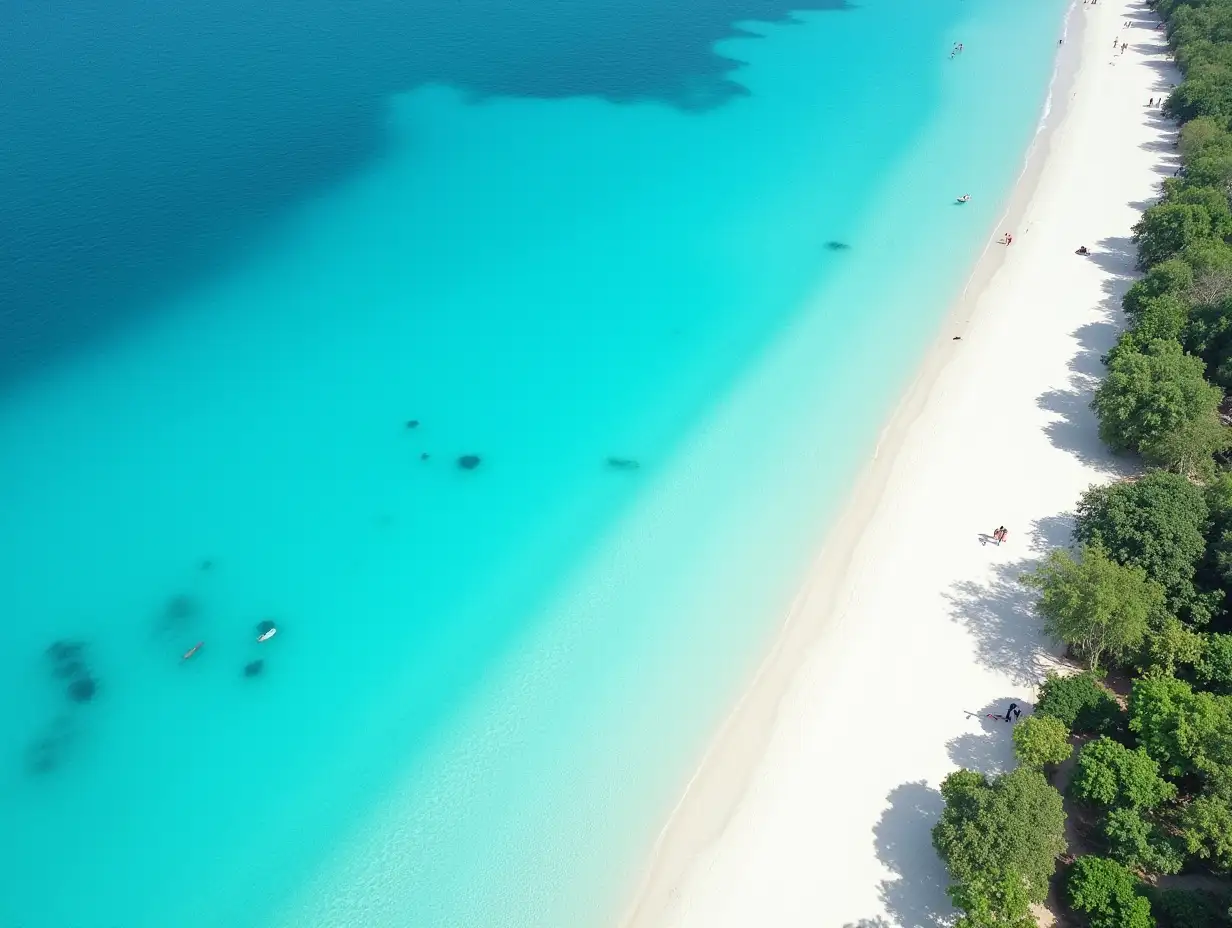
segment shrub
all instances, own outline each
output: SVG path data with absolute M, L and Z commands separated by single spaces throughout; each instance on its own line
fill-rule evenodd
M 1195 677 L 1203 688 L 1220 693 L 1232 694 L 1232 634 L 1212 634 L 1204 636 L 1201 655 L 1194 667 Z
M 1163 586 L 1174 610 L 1194 599 L 1193 579 L 1206 545 L 1204 534 L 1208 518 L 1208 504 L 1203 490 L 1181 475 L 1155 470 L 1136 481 L 1092 487 L 1080 498 L 1074 536 L 1082 544 L 1098 545 L 1119 563 L 1143 568 L 1148 578 Z
M 1026 766 L 1039 768 L 1049 764 L 1059 764 L 1070 756 L 1073 749 L 1069 741 L 1070 732 L 1063 722 L 1050 715 L 1038 714 L 1027 717 L 1014 727 L 1013 736 L 1016 757 Z
M 1129 729 L 1135 733 L 1142 748 L 1160 764 L 1164 775 L 1178 777 L 1211 771 L 1232 763 L 1232 699 L 1203 692 L 1194 692 L 1189 684 L 1172 677 L 1136 679 L 1131 692 Z
M 1039 590 L 1038 610 L 1042 617 L 1045 631 L 1054 639 L 1065 644 L 1094 668 L 1106 656 L 1118 662 L 1135 653 L 1145 638 L 1151 619 L 1164 611 L 1164 590 L 1160 585 L 1149 580 L 1141 567 L 1122 565 L 1110 560 L 1099 547 L 1083 547 L 1080 561 L 1075 561 L 1067 550 L 1054 550 L 1035 572 L 1024 577 L 1024 582 Z
M 1158 762 L 1140 748 L 1132 750 L 1107 737 L 1101 737 L 1084 746 L 1079 755 L 1070 790 L 1073 795 L 1085 801 L 1111 807 L 1119 806 L 1142 810 L 1152 809 L 1176 796 L 1176 787 L 1160 776 Z
M 1228 902 L 1211 893 L 1193 890 L 1167 889 L 1150 892 L 1152 909 L 1160 928 L 1222 928 L 1230 923 L 1225 918 Z
M 1143 269 L 1147 269 L 1178 254 L 1190 244 L 1214 237 L 1212 217 L 1204 206 L 1190 203 L 1170 203 L 1165 201 L 1147 209 L 1140 220 L 1133 226 L 1134 240 L 1138 245 L 1139 264 Z
M 934 846 L 947 865 L 954 883 L 948 890 L 956 906 L 967 911 L 970 923 L 987 924 L 1020 923 L 1029 916 L 1027 904 L 1044 901 L 1057 858 L 1066 850 L 1062 798 L 1037 770 L 1022 767 L 992 779 L 974 771 L 960 770 L 947 776 L 940 787 L 946 806 L 932 833 Z
M 1049 715 L 1059 720 L 1073 731 L 1080 734 L 1112 734 L 1124 726 L 1125 716 L 1112 693 L 1100 683 L 1098 675 L 1091 670 L 1082 673 L 1062 676 L 1050 672 L 1041 686 L 1041 694 L 1036 707 L 1036 715 Z
M 1066 886 L 1068 899 L 1072 908 L 1086 914 L 1092 928 L 1150 928 L 1154 925 L 1149 902 L 1140 890 L 1138 881 L 1126 867 L 1113 860 L 1092 856 L 1084 856 L 1075 861 L 1068 875 Z
M 1129 808 L 1116 808 L 1108 812 L 1103 821 L 1103 829 L 1110 856 L 1131 869 L 1160 874 L 1174 874 L 1180 871 L 1184 863 L 1184 854 L 1181 848 L 1155 825 L 1146 819 L 1140 810 Z
M 1215 453 L 1226 448 L 1226 436 L 1216 413 L 1223 396 L 1218 388 L 1206 382 L 1202 360 L 1186 354 L 1175 340 L 1155 339 L 1140 350 L 1119 351 L 1109 360 L 1108 375 L 1097 389 L 1092 405 L 1099 419 L 1101 438 L 1115 451 L 1138 451 L 1150 463 L 1186 471 L 1198 469 Z
M 1232 870 L 1232 803 L 1227 796 L 1207 793 L 1196 798 L 1183 809 L 1180 818 L 1181 834 L 1190 853 L 1209 861 L 1214 868 L 1222 870 Z

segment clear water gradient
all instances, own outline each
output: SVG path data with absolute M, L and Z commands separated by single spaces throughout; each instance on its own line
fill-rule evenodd
M 1000 210 L 1043 107 L 1065 0 L 879 0 L 792 15 L 767 0 L 538 4 L 190 4 L 178 13 L 128 0 L 11 24 L 3 94 L 22 147 L 3 207 L 4 376 L 0 379 L 0 823 L 0 922 L 30 928 L 583 926 L 609 923 L 712 731 L 788 606 L 830 517 Z M 74 703 L 44 652 L 55 639 L 80 640 L 98 692 Z M 272 617 L 281 631 L 256 644 L 255 624 Z

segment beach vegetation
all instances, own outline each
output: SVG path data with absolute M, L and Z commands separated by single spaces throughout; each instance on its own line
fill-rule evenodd
M 1098 668 L 1105 658 L 1120 663 L 1140 649 L 1154 617 L 1165 610 L 1165 594 L 1161 585 L 1149 579 L 1141 567 L 1116 563 L 1098 546 L 1084 546 L 1077 560 L 1066 550 L 1054 550 L 1034 572 L 1025 576 L 1023 581 L 1039 591 L 1037 608 L 1042 618 L 1045 631 L 1055 640 L 1062 643 L 1093 668 Z
M 1172 675 L 1182 668 L 1193 665 L 1201 658 L 1203 642 L 1201 634 L 1172 614 L 1155 616 L 1135 663 L 1141 673 L 1153 675 Z
M 1143 305 L 1146 301 L 1166 297 L 1171 297 L 1181 300 L 1185 300 L 1194 283 L 1194 271 L 1190 264 L 1181 258 L 1177 257 L 1156 264 L 1146 275 L 1131 286 L 1124 297 L 1122 304 L 1131 328 L 1136 328 L 1143 311 Z
M 1061 797 L 1038 770 L 1022 767 L 992 778 L 971 770 L 959 770 L 946 777 L 940 788 L 946 806 L 932 833 L 934 845 L 949 869 L 953 883 L 948 891 L 956 907 L 964 911 L 971 925 L 997 925 L 1020 924 L 1029 915 L 1028 904 L 1044 902 L 1057 859 L 1066 849 L 1064 832 L 1065 814 Z
M 1116 452 L 1137 451 L 1151 464 L 1187 472 L 1207 464 L 1214 454 L 1227 448 L 1226 430 L 1217 415 L 1223 392 L 1205 380 L 1205 367 L 1200 359 L 1185 353 L 1179 342 L 1156 338 L 1139 350 L 1116 351 L 1109 361 L 1107 378 L 1098 387 L 1092 405 L 1099 420 L 1100 437 Z
M 1227 871 L 1232 870 L 1232 798 L 1225 792 L 1214 791 L 1200 795 L 1184 807 L 1180 817 L 1180 831 L 1188 852 L 1218 870 Z
M 1028 716 L 1015 726 L 1013 733 L 1015 755 L 1024 766 L 1038 768 L 1061 763 L 1071 756 L 1073 748 L 1069 741 L 1070 732 L 1066 724 L 1056 717 L 1044 714 Z
M 1159 928 L 1224 928 L 1232 923 L 1232 918 L 1229 914 L 1229 899 L 1207 891 L 1171 888 L 1159 890 L 1148 890 L 1153 912 Z
M 1087 802 L 1108 807 L 1118 806 L 1139 810 L 1153 809 L 1176 796 L 1176 787 L 1161 777 L 1159 763 L 1141 748 L 1132 749 L 1106 736 L 1087 743 L 1080 751 L 1070 789 L 1075 797 Z
M 1089 670 L 1080 673 L 1064 675 L 1049 673 L 1040 687 L 1040 694 L 1036 707 L 1036 715 L 1049 715 L 1058 719 L 1073 732 L 1079 734 L 1110 734 L 1123 728 L 1125 721 L 1124 713 L 1112 692 L 1103 685 L 1097 672 Z
M 1145 751 L 1158 762 L 1166 775 L 1172 777 L 1194 776 L 1206 772 L 1216 772 L 1232 763 L 1232 697 L 1219 697 L 1207 692 L 1195 691 L 1188 682 L 1171 677 L 1144 677 L 1135 681 L 1131 690 L 1129 728 Z
M 1102 829 L 1109 856 L 1134 871 L 1168 875 L 1178 873 L 1185 864 L 1185 849 L 1181 843 L 1147 813 L 1140 809 L 1119 806 L 1108 811 L 1103 820 Z
M 1187 246 L 1215 237 L 1215 220 L 1202 203 L 1163 202 L 1147 209 L 1143 216 L 1133 228 L 1133 239 L 1138 245 L 1139 264 L 1145 270 L 1182 252 Z
M 1203 689 L 1221 694 L 1232 694 L 1232 634 L 1213 633 L 1203 636 L 1200 655 L 1194 664 L 1194 676 L 1198 685 Z
M 1085 914 L 1091 928 L 1153 928 L 1155 923 L 1149 902 L 1137 877 L 1124 865 L 1114 860 L 1095 856 L 1083 856 L 1076 860 L 1069 871 L 1066 883 L 1067 898 L 1072 908 Z
M 1156 470 L 1135 481 L 1092 487 L 1080 498 L 1074 536 L 1081 544 L 1098 546 L 1114 560 L 1123 565 L 1142 567 L 1148 578 L 1164 587 L 1174 612 L 1196 596 L 1193 580 L 1206 548 L 1205 528 L 1210 514 L 1204 490 L 1181 475 Z

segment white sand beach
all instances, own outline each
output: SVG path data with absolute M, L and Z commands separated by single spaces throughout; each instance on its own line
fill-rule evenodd
M 930 830 L 942 807 L 937 785 L 954 768 L 1000 769 L 1011 760 L 1010 726 L 985 718 L 1014 700 L 1028 707 L 1051 656 L 1017 578 L 1048 549 L 1068 542 L 1073 504 L 1088 484 L 1113 478 L 1119 466 L 1100 444 L 1088 402 L 1119 327 L 1119 300 L 1134 278 L 1131 226 L 1175 168 L 1174 127 L 1146 103 L 1178 81 L 1156 21 L 1140 2 L 1104 0 L 1075 7 L 1054 93 L 1054 107 L 1010 207 L 922 372 L 896 414 L 777 646 L 715 744 L 666 829 L 626 922 L 629 928 L 698 928 L 927 926 L 947 912 L 946 873 L 931 847 Z M 985 538 L 1001 523 L 1009 528 L 1008 543 L 998 547 Z M 1012 246 L 994 244 L 1006 230 L 1014 234 Z M 1113 37 L 1129 43 L 1126 52 L 1113 51 Z M 1085 243 L 1092 257 L 1074 254 Z

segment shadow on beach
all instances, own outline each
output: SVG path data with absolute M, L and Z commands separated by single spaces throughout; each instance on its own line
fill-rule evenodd
M 891 923 L 902 928 L 937 928 L 952 921 L 954 913 L 945 892 L 949 879 L 946 868 L 932 846 L 931 829 L 940 817 L 944 804 L 940 793 L 923 782 L 911 782 L 896 787 L 888 796 L 888 804 L 874 830 L 877 858 L 894 876 L 880 883 L 879 896 Z
M 1102 359 L 1115 344 L 1123 325 L 1122 300 L 1135 278 L 1136 249 L 1130 237 L 1111 237 L 1101 240 L 1088 258 L 1109 276 L 1103 283 L 1104 296 L 1100 303 L 1101 319 L 1083 324 L 1071 334 L 1078 344 L 1078 350 L 1069 363 L 1069 378 L 1065 387 L 1046 391 L 1036 399 L 1038 407 L 1057 416 L 1046 427 L 1046 433 L 1054 446 L 1076 457 L 1085 464 L 1111 475 L 1123 476 L 1135 470 L 1132 460 L 1115 458 L 1099 438 L 1097 420 L 1090 404 L 1106 369 Z
M 1005 674 L 1017 685 L 1033 685 L 1042 678 L 1053 661 L 1033 608 L 1034 595 L 1019 579 L 1036 564 L 1036 559 L 1022 559 L 995 566 L 992 580 L 988 583 L 966 580 L 954 584 L 946 594 L 952 619 L 965 625 L 976 641 L 978 658 L 985 667 Z
M 970 716 L 977 719 L 980 728 L 980 732 L 968 732 L 951 739 L 946 745 L 949 756 L 955 765 L 989 775 L 994 775 L 1006 772 L 1016 766 L 1012 739 L 1013 723 L 1008 723 L 999 718 L 1011 703 L 1016 703 L 1023 713 L 1024 718 L 1029 714 L 1031 702 L 1019 694 L 1011 694 L 992 701 L 976 712 L 969 712 Z

